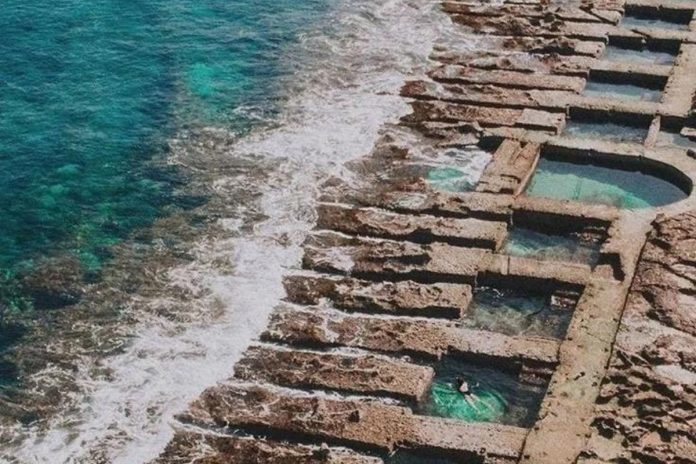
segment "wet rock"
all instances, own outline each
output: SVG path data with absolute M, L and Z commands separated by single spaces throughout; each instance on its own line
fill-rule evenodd
M 364 356 L 316 353 L 304 351 L 277 349 L 269 347 L 256 346 L 249 349 L 235 368 L 235 377 L 241 380 L 267 382 L 279 385 L 298 388 L 319 388 L 380 396 L 386 395 L 411 401 L 417 401 L 425 395 L 435 374 L 432 368 L 375 356 Z

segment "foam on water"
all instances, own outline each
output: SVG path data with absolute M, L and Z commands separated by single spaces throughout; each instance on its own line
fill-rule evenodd
M 17 445 L 0 457 L 16 463 L 102 462 L 129 463 L 145 462 L 155 457 L 172 436 L 173 415 L 179 412 L 205 388 L 231 375 L 233 365 L 246 347 L 265 326 L 271 310 L 285 294 L 280 280 L 287 269 L 299 266 L 302 242 L 314 223 L 313 205 L 321 182 L 333 175 L 351 179 L 344 162 L 369 153 L 382 125 L 409 111 L 397 92 L 404 79 L 422 71 L 437 37 L 446 37 L 449 19 L 441 12 L 437 1 L 399 0 L 357 0 L 339 2 L 331 16 L 330 32 L 320 28 L 307 34 L 290 56 L 301 54 L 308 58 L 285 84 L 288 97 L 282 116 L 267 128 L 252 133 L 226 150 L 226 155 L 271 167 L 261 176 L 244 173 L 212 180 L 214 190 L 224 198 L 226 191 L 246 186 L 255 193 L 253 202 L 237 205 L 238 216 L 221 218 L 218 225 L 226 234 L 202 237 L 189 252 L 196 258 L 190 264 L 166 271 L 169 292 L 155 298 L 134 300 L 150 307 L 166 307 L 177 293 L 193 296 L 189 315 L 184 319 L 158 316 L 156 311 L 137 312 L 133 303 L 128 316 L 136 321 L 129 330 L 134 336 L 118 355 L 108 358 L 99 366 L 109 370 L 108 378 L 91 376 L 90 369 L 96 366 L 87 358 L 79 375 L 80 392 L 75 410 L 54 419 L 49 430 L 19 428 L 15 436 Z M 174 158 L 173 163 L 186 164 L 188 160 Z M 205 81 L 204 71 L 193 77 Z M 228 262 L 232 271 L 218 263 Z M 210 134 L 225 130 L 210 128 Z

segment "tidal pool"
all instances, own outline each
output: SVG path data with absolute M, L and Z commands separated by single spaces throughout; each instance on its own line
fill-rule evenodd
M 463 323 L 469 327 L 512 335 L 539 336 L 553 338 L 562 338 L 565 334 L 571 318 L 573 308 L 553 302 L 551 293 L 539 293 L 513 288 L 478 287 L 474 293 L 474 297 L 464 318 Z
M 521 227 L 513 227 L 509 233 L 503 251 L 507 255 L 545 260 L 577 262 L 588 264 L 594 264 L 598 261 L 601 244 L 598 240 L 590 240 L 578 234 L 558 235 L 544 233 Z
M 436 368 L 436 376 L 427 398 L 419 410 L 424 414 L 457 419 L 469 422 L 491 422 L 526 427 L 531 426 L 535 419 L 546 388 L 539 386 L 522 383 L 514 373 L 490 367 L 484 367 L 447 356 Z M 470 385 L 471 394 L 465 395 L 459 392 L 457 383 L 460 377 Z
M 598 165 L 573 163 L 542 158 L 526 190 L 526 195 L 564 200 L 571 200 L 589 203 L 604 204 L 627 209 L 636 209 L 661 206 L 685 199 L 687 194 L 674 184 L 660 178 L 637 171 L 610 168 Z
M 674 54 L 666 52 L 651 50 L 647 48 L 627 48 L 611 45 L 606 47 L 602 60 L 607 61 L 629 61 L 643 64 L 670 65 L 674 64 L 675 58 Z
M 656 146 L 661 147 L 669 147 L 674 146 L 683 148 L 688 149 L 692 149 L 696 150 L 696 140 L 693 140 L 687 137 L 685 137 L 677 133 L 662 131 L 657 136 Z
M 656 28 L 674 30 L 678 30 L 689 31 L 689 21 L 673 20 L 660 19 L 640 16 L 625 15 L 621 22 L 620 26 L 627 28 L 633 28 L 637 27 L 644 28 Z
M 599 139 L 617 142 L 625 142 L 642 143 L 647 136 L 648 132 L 648 127 L 628 125 L 610 121 L 599 120 L 593 121 L 579 119 L 570 119 L 567 123 L 562 135 L 580 138 L 595 139 Z
M 631 84 L 617 84 L 590 80 L 588 81 L 582 95 L 595 98 L 608 98 L 615 99 L 636 101 L 659 102 L 662 96 L 662 90 Z

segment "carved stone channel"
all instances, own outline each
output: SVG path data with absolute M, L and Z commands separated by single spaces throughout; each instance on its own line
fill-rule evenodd
M 177 432 L 156 463 L 389 463 L 405 452 L 419 456 L 419 462 L 526 463 L 531 464 L 696 463 L 696 197 L 692 192 L 696 171 L 696 2 L 689 0 L 504 0 L 499 2 L 447 0 L 441 4 L 453 27 L 479 39 L 480 49 L 436 48 L 427 77 L 406 81 L 401 92 L 414 109 L 397 124 L 386 126 L 372 153 L 350 167 L 361 175 L 362 185 L 349 185 L 335 178 L 325 184 L 317 210 L 317 227 L 306 240 L 301 269 L 286 277 L 287 300 L 277 307 L 266 330 L 221 383 L 208 389 L 177 418 Z M 451 383 L 461 371 L 491 411 L 481 416 L 448 406 L 468 406 Z M 474 179 L 474 157 L 489 161 Z M 447 407 L 436 397 L 454 392 Z

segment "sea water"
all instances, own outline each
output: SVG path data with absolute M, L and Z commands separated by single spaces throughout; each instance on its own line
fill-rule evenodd
M 405 79 L 424 72 L 435 40 L 455 34 L 437 2 L 409 0 L 180 1 L 112 2 L 56 2 L 6 1 L 0 23 L 8 39 L 0 43 L 2 110 L 1 195 L 3 296 L 21 316 L 6 319 L 13 331 L 3 329 L 5 353 L 1 371 L 13 384 L 0 394 L 0 462 L 99 462 L 136 463 L 154 459 L 172 435 L 172 418 L 205 388 L 231 375 L 233 364 L 266 323 L 268 315 L 283 296 L 282 274 L 300 264 L 301 244 L 314 223 L 314 205 L 321 182 L 333 176 L 360 183 L 344 164 L 369 152 L 385 123 L 395 122 L 409 110 L 398 92 Z M 62 284 L 50 295 L 61 295 L 65 285 L 83 290 L 46 310 L 34 304 L 35 291 L 48 281 Z M 467 45 L 460 35 L 452 37 L 461 46 Z

